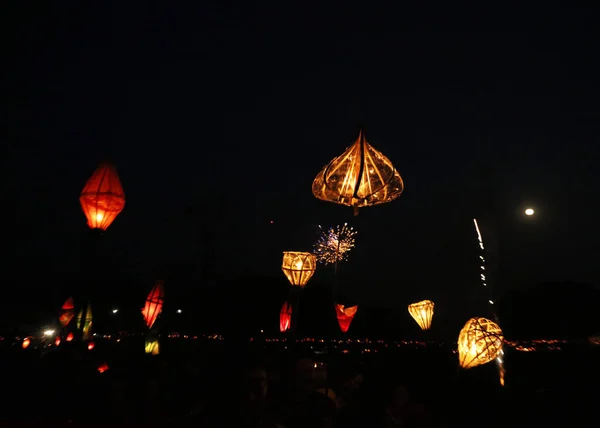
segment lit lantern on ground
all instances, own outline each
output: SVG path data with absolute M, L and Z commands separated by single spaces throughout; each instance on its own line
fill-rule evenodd
M 65 302 L 61 308 L 59 315 L 59 320 L 62 326 L 65 327 L 68 325 L 74 316 L 75 310 L 72 297 L 69 297 Z
M 371 206 L 389 202 L 399 197 L 404 188 L 403 180 L 391 161 L 367 142 L 361 130 L 359 136 L 352 146 L 348 147 L 345 152 L 326 165 L 313 181 L 312 188 L 313 195 L 318 199 L 343 205 L 353 207 L 356 216 L 360 207 Z
M 60 345 L 61 341 L 60 337 L 56 337 L 55 342 L 55 346 L 59 347 L 58 346 Z
M 67 342 L 71 342 L 74 338 L 74 336 L 72 332 L 71 332 L 67 335 L 66 340 Z
M 159 280 L 152 289 L 149 294 L 146 300 L 144 308 L 142 310 L 142 314 L 148 328 L 151 329 L 160 313 L 161 313 L 164 301 L 164 282 Z
M 282 269 L 292 286 L 303 288 L 313 275 L 316 269 L 316 258 L 313 254 L 306 252 L 298 252 L 288 251 L 283 253 Z
M 22 343 L 22 349 L 27 349 L 29 346 L 31 342 L 30 338 L 25 338 Z
M 80 204 L 88 222 L 88 226 L 92 229 L 99 229 L 105 231 L 112 223 L 125 206 L 125 195 L 115 167 L 111 163 L 104 162 L 95 171 L 86 184 L 80 196 Z
M 281 309 L 280 316 L 280 332 L 284 332 L 290 329 L 291 325 L 292 313 L 292 305 L 285 301 Z
M 109 366 L 104 362 L 99 365 L 97 369 L 100 374 L 104 373 L 105 371 L 109 370 Z
M 340 329 L 343 333 L 347 332 L 354 317 L 358 309 L 358 306 L 347 307 L 341 304 L 335 304 L 336 314 L 338 322 Z
M 90 350 L 90 351 L 94 349 L 95 345 L 96 344 L 92 341 L 90 341 L 87 346 L 88 350 Z
M 92 334 L 92 325 L 93 321 L 92 316 L 92 311 L 91 304 L 87 304 L 87 309 L 85 314 L 85 318 L 83 318 L 83 309 L 81 309 L 78 315 L 77 320 L 77 329 L 82 329 L 82 338 L 86 341 L 90 339 Z M 83 326 L 82 324 L 83 321 Z
M 504 338 L 502 331 L 497 323 L 485 318 L 470 318 L 459 333 L 458 342 L 459 363 L 462 368 L 467 369 L 488 363 L 498 357 L 501 352 Z
M 432 319 L 434 312 L 434 303 L 429 300 L 426 300 L 408 305 L 408 311 L 413 318 L 415 320 L 422 330 L 428 330 L 431 326 Z

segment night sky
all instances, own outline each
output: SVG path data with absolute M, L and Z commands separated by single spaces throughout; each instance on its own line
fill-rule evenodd
M 531 13 L 522 9 L 518 16 L 490 10 L 415 10 L 404 8 L 355 9 L 350 7 L 290 10 L 281 2 L 268 6 L 207 1 L 195 6 L 55 5 L 22 6 L 14 15 L 4 81 L 9 130 L 2 154 L 5 263 L 3 285 L 10 308 L 30 307 L 29 301 L 60 302 L 63 283 L 79 270 L 81 242 L 88 230 L 77 198 L 87 179 L 106 155 L 114 160 L 127 196 L 127 206 L 107 232 L 121 275 L 136 278 L 144 291 L 166 270 L 186 272 L 190 279 L 199 279 L 208 262 L 216 277 L 256 276 L 284 279 L 280 269 L 282 250 L 311 250 L 319 224 L 330 227 L 347 221 L 358 230 L 356 248 L 339 273 L 349 279 L 346 294 L 365 304 L 404 308 L 409 299 L 434 297 L 456 303 L 479 287 L 476 237 L 472 220 L 476 215 L 484 225 L 484 238 L 494 242 L 500 292 L 548 281 L 598 282 L 596 213 L 600 148 L 598 36 L 592 11 L 544 8 Z M 362 126 L 370 143 L 393 162 L 405 181 L 405 193 L 392 203 L 364 209 L 355 218 L 350 208 L 319 201 L 311 195 L 311 182 L 322 167 L 353 142 Z M 528 205 L 537 211 L 531 219 L 521 214 Z

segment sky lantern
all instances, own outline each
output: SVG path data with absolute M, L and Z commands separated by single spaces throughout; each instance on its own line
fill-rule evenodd
M 285 301 L 281 308 L 280 317 L 280 332 L 284 332 L 290 329 L 291 325 L 292 313 L 292 305 L 286 301 Z
M 354 317 L 358 309 L 357 305 L 349 307 L 341 304 L 335 304 L 336 314 L 340 329 L 343 333 L 347 332 Z
M 152 328 L 156 320 L 161 313 L 164 301 L 164 281 L 158 280 L 155 285 L 150 292 L 146 300 L 144 308 L 142 310 L 142 314 L 148 328 Z
M 62 306 L 59 315 L 59 320 L 62 326 L 65 327 L 68 325 L 74 316 L 75 312 L 75 309 L 72 297 L 69 297 Z
M 404 188 L 403 180 L 391 161 L 369 144 L 366 140 L 364 134 L 361 130 L 357 139 L 346 151 L 326 165 L 313 181 L 312 188 L 313 195 L 318 199 L 343 205 L 353 207 L 356 216 L 359 208 L 376 205 L 389 202 L 399 197 Z
M 459 333 L 458 342 L 459 363 L 462 368 L 467 369 L 488 363 L 501 355 L 503 342 L 503 333 L 497 323 L 485 318 L 470 318 Z
M 100 364 L 97 369 L 100 374 L 104 373 L 105 371 L 109 370 L 109 367 L 107 363 L 105 362 L 104 362 Z
M 92 229 L 99 229 L 105 231 L 112 223 L 125 206 L 125 195 L 115 167 L 112 163 L 103 162 L 95 171 L 86 184 L 80 195 L 80 204 L 88 222 L 88 226 Z
M 308 252 L 301 252 L 287 251 L 283 253 L 282 270 L 293 287 L 303 288 L 313 275 L 316 269 L 316 256 Z
M 430 329 L 433 315 L 434 313 L 434 303 L 429 300 L 425 300 L 408 305 L 408 311 L 413 318 L 415 320 L 422 330 L 426 330 Z
M 82 333 L 82 338 L 85 342 L 91 338 L 92 330 L 92 311 L 91 304 L 88 303 L 87 308 L 84 319 L 83 314 L 83 309 L 81 309 L 77 317 L 77 330 L 81 329 Z M 82 324 L 83 321 L 83 326 Z
M 22 343 L 22 349 L 27 349 L 29 346 L 31 342 L 30 338 L 28 337 L 24 339 Z

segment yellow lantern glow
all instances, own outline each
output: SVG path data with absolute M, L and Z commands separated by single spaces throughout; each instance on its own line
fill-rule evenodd
M 359 136 L 352 146 L 348 147 L 344 153 L 327 164 L 313 181 L 312 190 L 315 197 L 322 200 L 353 207 L 356 216 L 358 213 L 358 208 L 390 202 L 400 196 L 404 188 L 402 178 L 389 159 L 370 145 L 366 140 L 361 130 Z
M 287 251 L 283 253 L 282 269 L 292 286 L 301 287 L 302 289 L 313 275 L 316 269 L 316 258 L 313 254 L 306 252 L 301 252 Z
M 498 357 L 502 349 L 504 337 L 501 328 L 494 322 L 485 318 L 470 318 L 459 333 L 458 343 L 459 363 L 462 368 L 467 369 L 488 363 Z
M 429 300 L 424 300 L 419 302 L 408 305 L 408 311 L 410 314 L 421 328 L 423 330 L 428 330 L 431 326 L 432 319 L 434 312 L 434 303 Z
M 145 353 L 148 354 L 154 355 L 158 355 L 160 351 L 159 342 L 157 339 L 147 339 L 145 343 Z

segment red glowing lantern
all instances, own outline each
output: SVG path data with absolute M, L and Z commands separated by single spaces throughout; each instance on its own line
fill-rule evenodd
M 61 308 L 59 315 L 59 320 L 62 326 L 64 327 L 68 325 L 74 316 L 75 310 L 72 297 L 69 297 L 65 302 Z
M 103 162 L 95 171 L 86 184 L 80 196 L 80 203 L 84 213 L 88 221 L 88 226 L 93 229 L 99 229 L 105 231 L 112 223 L 125 206 L 125 195 L 115 167 L 111 163 Z
M 152 328 L 153 325 L 161 312 L 163 306 L 164 298 L 164 282 L 159 280 L 150 292 L 146 300 L 145 306 L 142 310 L 142 313 L 148 328 Z
M 354 317 L 357 311 L 358 306 L 347 307 L 341 304 L 335 304 L 337 318 L 340 328 L 343 333 L 347 332 Z
M 109 366 L 105 362 L 101 364 L 100 364 L 97 369 L 99 373 L 103 373 L 109 369 Z
M 72 332 L 67 335 L 66 340 L 67 342 L 71 342 L 74 338 L 74 336 Z
M 60 337 L 57 337 L 55 340 L 55 346 L 59 347 L 58 346 L 60 345 L 61 341 Z
M 92 350 L 94 349 L 95 345 L 96 344 L 92 341 L 91 340 L 88 344 L 87 349 L 91 351 Z
M 291 324 L 292 310 L 292 305 L 290 304 L 286 301 L 283 305 L 280 314 L 280 330 L 282 333 L 290 329 Z
M 29 346 L 31 341 L 30 342 L 30 338 L 25 338 L 22 343 L 22 348 L 25 349 Z

